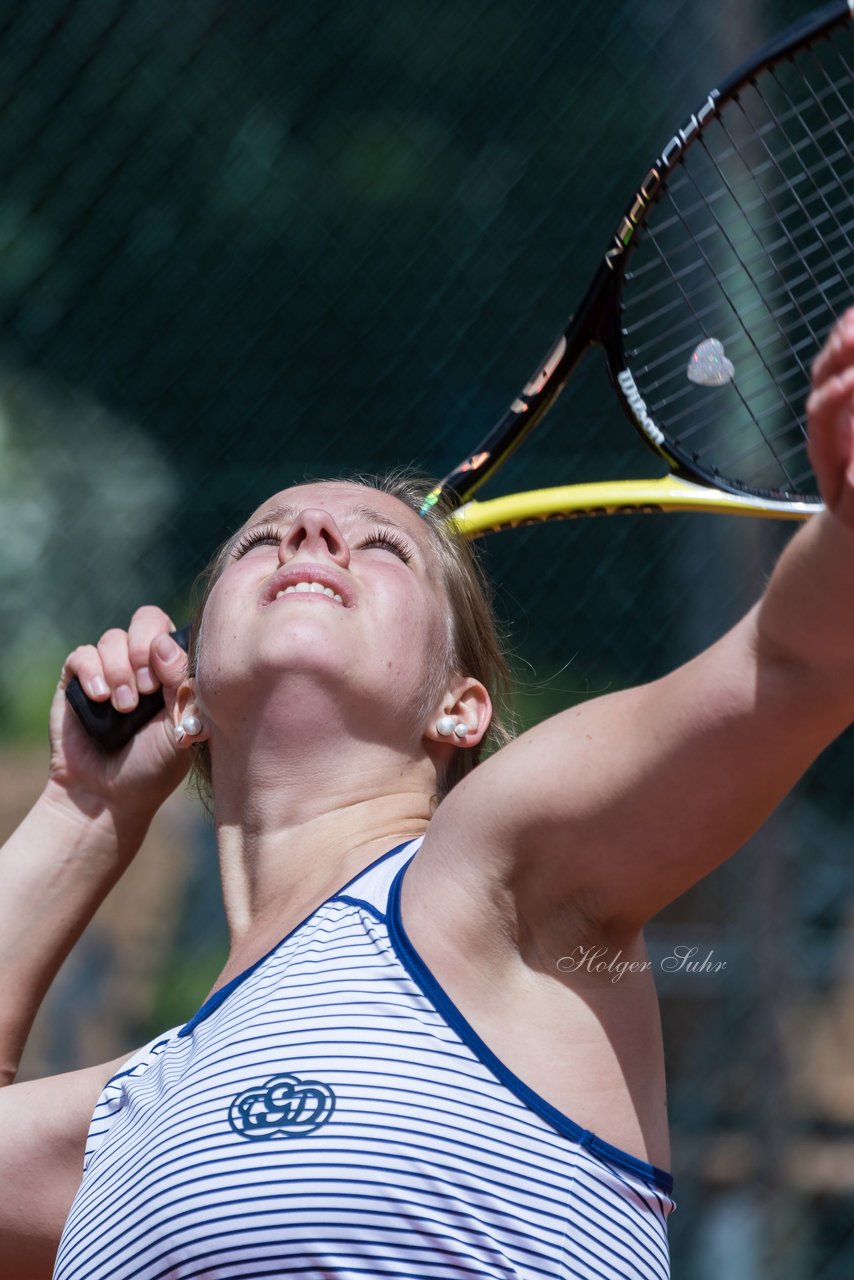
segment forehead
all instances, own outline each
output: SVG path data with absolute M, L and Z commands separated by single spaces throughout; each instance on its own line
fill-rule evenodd
M 273 495 L 250 516 L 244 527 L 266 520 L 276 520 L 283 523 L 294 520 L 302 510 L 313 508 L 327 511 L 340 525 L 375 523 L 394 525 L 402 530 L 428 555 L 433 550 L 431 530 L 415 511 L 399 499 L 380 490 L 350 482 L 317 482 L 292 487 Z

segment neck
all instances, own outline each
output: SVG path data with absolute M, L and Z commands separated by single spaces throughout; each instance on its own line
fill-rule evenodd
M 264 748 L 265 734 L 256 734 L 253 744 L 212 741 L 215 820 L 226 915 L 230 931 L 232 956 L 264 951 L 384 851 L 426 831 L 437 790 L 435 767 L 421 752 L 336 735 L 336 741 L 292 735 L 290 749 L 279 740 L 275 750 Z

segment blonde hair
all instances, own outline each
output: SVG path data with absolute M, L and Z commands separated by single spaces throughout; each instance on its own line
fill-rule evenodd
M 513 736 L 510 702 L 511 678 L 492 605 L 491 589 L 481 566 L 469 543 L 447 521 L 451 507 L 441 501 L 422 516 L 432 535 L 432 541 L 450 608 L 447 649 L 442 662 L 430 673 L 422 705 L 423 717 L 431 713 L 450 675 L 473 677 L 486 686 L 493 704 L 493 716 L 489 728 L 480 745 L 455 750 L 439 785 L 439 801 L 490 752 L 509 742 Z M 419 514 L 425 496 L 435 483 L 417 471 L 402 468 L 379 474 L 359 474 L 311 483 L 348 483 L 387 493 Z M 188 675 L 195 677 L 198 669 L 203 615 L 213 587 L 228 564 L 233 537 L 222 544 L 196 580 L 192 594 L 200 599 L 194 613 L 188 655 Z M 212 763 L 209 745 L 203 742 L 195 746 L 190 779 L 207 811 L 213 812 Z

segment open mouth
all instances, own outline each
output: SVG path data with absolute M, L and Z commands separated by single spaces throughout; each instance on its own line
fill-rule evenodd
M 278 591 L 271 602 L 275 601 L 284 596 L 295 595 L 322 595 L 342 605 L 344 601 L 341 595 L 332 588 L 317 581 L 299 581 Z
M 282 566 L 267 583 L 261 598 L 262 606 L 269 605 L 286 596 L 290 598 L 297 597 L 314 600 L 321 598 L 345 608 L 351 607 L 354 602 L 351 586 L 346 576 L 331 567 L 303 563 Z

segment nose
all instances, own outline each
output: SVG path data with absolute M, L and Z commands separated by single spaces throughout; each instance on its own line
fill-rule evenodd
M 299 551 L 328 557 L 344 568 L 348 567 L 350 559 L 350 549 L 333 517 L 322 509 L 308 508 L 300 511 L 280 544 L 280 558 L 284 564 Z

